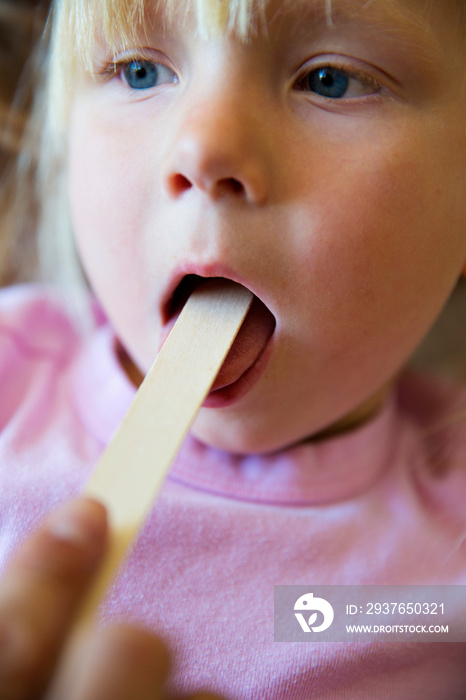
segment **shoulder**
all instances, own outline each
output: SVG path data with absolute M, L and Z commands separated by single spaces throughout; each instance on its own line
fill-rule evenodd
M 431 472 L 441 476 L 459 468 L 466 476 L 466 386 L 460 381 L 416 371 L 410 371 L 404 375 L 398 386 L 397 402 L 399 411 L 404 417 L 405 421 L 415 428 L 418 436 L 423 445 L 426 458 L 426 465 Z
M 58 297 L 40 286 L 32 285 L 20 285 L 0 290 L 0 367 L 4 366 L 7 359 L 11 359 L 11 350 L 15 350 L 19 358 L 23 357 L 31 360 L 35 358 L 48 358 L 58 360 L 66 355 L 78 340 L 78 333 L 63 305 L 59 301 Z
M 441 433 L 443 428 L 459 429 L 460 433 L 466 435 L 464 431 L 466 424 L 466 385 L 461 381 L 415 370 L 409 370 L 400 378 L 397 388 L 398 409 L 429 433 Z
M 430 507 L 438 506 L 446 519 L 458 518 L 464 528 L 466 524 L 464 505 L 466 494 L 466 388 L 462 382 L 417 372 L 409 372 L 403 377 L 398 386 L 397 403 L 405 428 L 409 426 L 411 440 L 410 445 L 416 444 L 416 448 L 409 453 L 408 465 L 411 474 L 424 496 L 428 496 Z
M 2 388 L 2 399 L 0 403 L 0 430 L 4 428 L 21 406 L 31 399 L 39 384 L 44 392 L 50 397 L 58 384 L 58 380 L 77 352 L 82 342 L 78 331 L 65 308 L 58 298 L 40 286 L 25 285 L 7 288 L 0 290 L 0 384 Z

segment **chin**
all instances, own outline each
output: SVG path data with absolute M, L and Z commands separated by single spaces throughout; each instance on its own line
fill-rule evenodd
M 257 455 L 266 454 L 278 451 L 288 446 L 286 440 L 281 440 L 276 432 L 272 434 L 259 428 L 254 429 L 249 420 L 230 420 L 226 417 L 217 419 L 210 415 L 205 415 L 210 409 L 203 408 L 193 425 L 191 432 L 197 440 L 208 446 L 227 452 L 240 455 Z

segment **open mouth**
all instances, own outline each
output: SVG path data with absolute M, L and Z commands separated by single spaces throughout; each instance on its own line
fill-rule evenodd
M 177 318 L 182 309 L 190 296 L 200 285 L 206 281 L 206 278 L 200 276 L 195 274 L 186 274 L 181 280 L 175 289 L 172 295 L 168 300 L 163 309 L 163 319 L 165 323 L 170 322 L 173 318 Z
M 254 296 L 251 306 L 243 324 L 213 384 L 204 405 L 210 407 L 226 405 L 245 393 L 259 377 L 261 370 L 266 363 L 262 361 L 276 326 L 275 317 L 267 307 L 258 297 Z M 183 277 L 166 303 L 163 310 L 163 320 L 168 326 L 172 326 L 189 297 L 196 288 L 210 279 L 193 274 L 188 274 Z

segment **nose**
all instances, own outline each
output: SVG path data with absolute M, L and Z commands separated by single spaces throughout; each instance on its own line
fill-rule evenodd
M 162 174 L 164 189 L 172 199 L 177 199 L 193 191 L 202 192 L 215 202 L 229 197 L 255 205 L 263 205 L 267 200 L 269 192 L 267 158 L 267 154 L 255 116 L 248 112 L 246 105 L 236 105 L 217 99 L 216 105 L 208 100 L 192 109 L 187 110 L 184 117 L 175 132 L 163 165 Z

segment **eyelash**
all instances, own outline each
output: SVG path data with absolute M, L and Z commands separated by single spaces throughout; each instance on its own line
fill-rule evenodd
M 116 61 L 112 61 L 108 63 L 104 63 L 96 68 L 94 72 L 94 77 L 101 82 L 105 82 L 109 81 L 119 75 L 124 67 L 133 60 L 139 60 L 135 57 L 128 57 L 128 59 Z
M 94 72 L 94 77 L 101 82 L 108 82 L 121 74 L 123 70 L 133 62 L 147 62 L 156 67 L 160 66 L 171 71 L 176 75 L 175 71 L 172 69 L 162 61 L 155 60 L 153 56 L 150 56 L 143 52 L 134 53 L 130 53 L 117 60 L 104 63 L 96 68 Z

